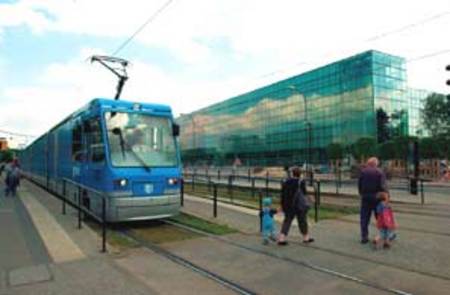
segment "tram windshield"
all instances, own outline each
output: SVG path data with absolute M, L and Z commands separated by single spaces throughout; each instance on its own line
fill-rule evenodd
M 112 165 L 118 167 L 168 167 L 177 165 L 176 146 L 172 131 L 172 125 L 170 119 L 166 117 L 159 117 L 136 113 L 114 112 L 116 113 L 106 112 L 105 117 Z

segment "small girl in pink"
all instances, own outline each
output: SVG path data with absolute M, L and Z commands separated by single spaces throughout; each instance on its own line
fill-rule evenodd
M 382 242 L 383 244 L 383 248 L 390 248 L 391 244 L 391 241 L 395 239 L 396 235 L 394 231 L 397 227 L 396 223 L 394 219 L 393 211 L 390 205 L 390 195 L 386 192 L 380 192 L 377 197 L 379 202 L 376 208 L 377 219 L 377 223 L 376 225 L 379 231 L 379 233 L 375 238 L 373 242 L 375 247 Z

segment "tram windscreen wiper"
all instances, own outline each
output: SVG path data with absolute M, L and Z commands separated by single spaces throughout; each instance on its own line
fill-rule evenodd
M 132 148 L 125 140 L 123 136 L 122 131 L 119 127 L 116 127 L 112 129 L 112 133 L 115 135 L 119 136 L 119 139 L 122 155 L 125 160 L 126 155 L 125 150 L 125 148 L 127 148 L 143 166 L 143 167 L 146 171 L 150 172 L 150 168 L 147 164 L 140 156 L 140 155 L 135 152 Z

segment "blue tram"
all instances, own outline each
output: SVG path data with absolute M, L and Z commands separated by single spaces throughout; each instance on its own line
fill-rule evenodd
M 170 107 L 162 105 L 130 102 L 119 100 L 95 99 L 84 107 L 74 113 L 28 146 L 20 155 L 22 168 L 27 176 L 49 190 L 61 194 L 67 189 L 66 196 L 73 197 L 75 202 L 80 194 L 75 187 L 63 187 L 63 178 L 67 179 L 102 193 L 107 199 L 106 219 L 110 222 L 163 218 L 178 214 L 180 206 L 181 163 L 177 137 L 180 129 L 174 122 Z M 81 194 L 83 204 L 97 214 L 101 214 L 101 197 L 86 188 Z

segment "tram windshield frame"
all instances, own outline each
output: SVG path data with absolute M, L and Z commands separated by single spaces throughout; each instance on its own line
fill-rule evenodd
M 133 112 L 105 112 L 104 116 L 106 125 L 109 154 L 112 166 L 117 167 L 142 167 L 146 168 L 163 167 L 174 167 L 178 165 L 177 148 L 175 139 L 173 135 L 173 128 L 171 119 L 169 117 Z

